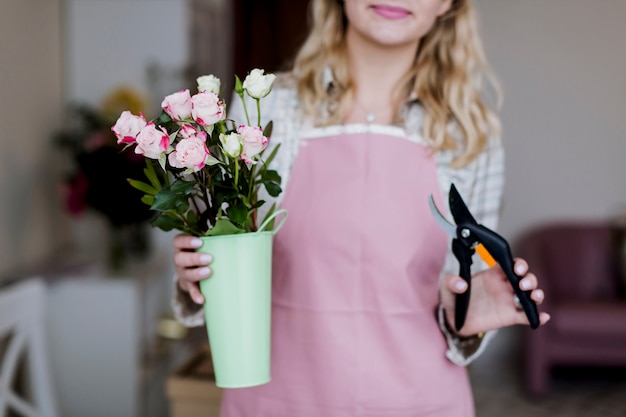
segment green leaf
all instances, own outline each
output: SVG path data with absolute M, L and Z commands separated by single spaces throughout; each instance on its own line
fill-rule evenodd
M 281 145 L 279 142 L 273 149 L 271 153 L 264 161 L 265 165 L 268 167 L 275 157 Z
M 166 112 L 162 111 L 157 120 L 156 124 L 162 125 L 167 123 L 172 122 L 172 119 Z
M 168 231 L 176 229 L 177 230 L 184 230 L 184 223 L 179 219 L 170 217 L 168 216 L 162 215 L 155 218 L 151 223 L 152 226 L 160 228 L 164 231 Z
M 246 220 L 248 213 L 248 208 L 241 204 L 237 204 L 229 207 L 226 211 L 227 216 L 233 223 L 238 224 L 244 224 Z
M 255 204 L 250 207 L 250 211 L 251 211 L 260 207 L 265 204 L 265 200 L 260 200 L 255 203 Z
M 178 180 L 171 185 L 170 189 L 172 193 L 183 195 L 189 195 L 193 189 L 196 182 L 190 181 Z
M 273 121 L 269 121 L 263 130 L 263 136 L 270 137 L 272 133 L 273 127 Z
M 158 161 L 160 166 L 165 172 L 166 168 L 166 161 L 167 157 L 165 153 L 163 153 L 159 156 Z
M 277 197 L 280 194 L 282 190 L 279 184 L 276 183 L 271 181 L 263 181 L 263 185 L 264 185 L 269 195 L 273 197 Z
M 145 204 L 149 206 L 151 206 L 153 205 L 155 200 L 154 196 L 150 195 L 144 195 L 141 199 L 141 201 Z
M 155 195 L 155 200 L 151 207 L 151 209 L 159 211 L 164 211 L 175 210 L 179 206 L 181 202 L 181 198 L 180 194 L 174 193 L 167 189 L 163 189 Z
M 158 179 L 158 177 L 156 171 L 152 162 L 150 159 L 146 159 L 146 168 L 144 169 L 144 173 L 154 188 L 158 190 L 162 188 L 161 182 Z
M 150 185 L 144 182 L 132 179 L 127 179 L 127 180 L 132 187 L 137 189 L 149 195 L 155 196 L 157 193 L 159 191 Z
M 187 221 L 191 224 L 197 224 L 199 220 L 198 214 L 194 211 L 189 211 L 187 214 Z
M 236 74 L 235 77 L 235 87 L 234 89 L 236 94 L 243 98 L 243 93 L 244 91 L 242 82 Z
M 204 234 L 207 236 L 211 236 L 224 235 L 244 233 L 247 231 L 234 225 L 233 223 L 226 219 L 218 219 L 213 227 Z
M 182 200 L 178 205 L 176 208 L 176 212 L 182 215 L 186 213 L 189 209 L 189 205 L 190 206 L 187 200 Z
M 264 181 L 270 181 L 275 182 L 279 184 L 281 183 L 281 178 L 276 170 L 266 170 L 262 175 L 263 182 Z
M 214 157 L 210 155 L 207 158 L 207 162 L 205 163 L 209 166 L 211 166 L 216 165 L 221 163 L 221 161 L 220 161 Z

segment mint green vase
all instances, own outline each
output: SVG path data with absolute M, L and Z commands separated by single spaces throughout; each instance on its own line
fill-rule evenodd
M 209 342 L 215 374 L 216 386 L 224 388 L 240 388 L 261 385 L 270 382 L 271 281 L 273 237 L 282 226 L 286 218 L 286 211 L 278 210 L 255 232 L 239 234 L 202 237 L 203 246 L 197 250 L 212 254 L 213 260 L 211 264 L 212 274 L 210 278 L 200 282 L 200 288 L 205 298 L 204 310 Z M 283 217 L 273 231 L 266 231 L 265 227 L 277 215 L 282 213 Z

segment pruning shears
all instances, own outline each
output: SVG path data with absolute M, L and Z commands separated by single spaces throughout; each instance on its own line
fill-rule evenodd
M 449 194 L 449 208 L 455 224 L 448 221 L 441 213 L 435 203 L 432 195 L 430 195 L 429 202 L 431 211 L 436 221 L 452 239 L 452 251 L 459 263 L 459 275 L 467 284 L 467 289 L 464 293 L 456 295 L 455 304 L 455 327 L 458 332 L 464 325 L 469 305 L 471 285 L 471 270 L 472 258 L 475 252 L 484 260 L 489 267 L 499 264 L 512 286 L 522 308 L 529 320 L 531 328 L 536 329 L 539 325 L 539 317 L 536 304 L 530 297 L 531 291 L 524 291 L 519 288 L 519 282 L 522 278 L 514 272 L 514 261 L 508 243 L 503 237 L 476 221 L 466 205 L 456 187 L 452 183 Z

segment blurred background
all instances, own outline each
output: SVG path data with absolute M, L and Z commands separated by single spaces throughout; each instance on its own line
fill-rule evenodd
M 104 181 L 137 169 L 134 161 L 117 159 L 108 152 L 110 117 L 129 107 L 141 109 L 148 118 L 155 116 L 163 96 L 183 88 L 194 88 L 197 75 L 213 73 L 222 79 L 226 89 L 231 89 L 233 72 L 242 77 L 255 66 L 274 72 L 284 68 L 305 34 L 307 0 L 1 0 L 0 31 L 0 280 L 5 284 L 33 276 L 43 277 L 47 288 L 45 329 L 55 395 L 62 416 L 174 416 L 165 388 L 168 377 L 197 347 L 203 332 L 186 332 L 172 324 L 169 309 L 171 286 L 171 234 L 149 229 L 142 207 L 114 204 L 122 198 Z M 526 415 L 626 415 L 626 324 L 623 232 L 626 216 L 626 107 L 623 102 L 626 95 L 626 3 L 622 0 L 530 0 L 518 1 L 474 0 L 489 60 L 501 82 L 505 94 L 502 115 L 507 164 L 500 232 L 510 240 L 515 254 L 537 259 L 531 266 L 542 271 L 548 297 L 553 296 L 553 330 L 531 333 L 518 328 L 506 329 L 471 368 L 479 416 L 513 415 L 513 408 Z M 580 303 L 569 307 L 576 315 L 559 315 L 558 298 Z M 558 242 L 540 251 L 539 239 Z M 572 290 L 575 275 L 580 273 L 580 290 Z M 571 267 L 560 271 L 554 260 Z M 533 361 L 524 353 L 535 352 Z

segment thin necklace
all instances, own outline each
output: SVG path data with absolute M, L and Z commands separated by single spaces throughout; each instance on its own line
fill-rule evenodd
M 368 109 L 364 106 L 355 98 L 354 103 L 365 112 L 365 119 L 368 124 L 373 124 L 376 119 L 376 113 L 377 113 L 382 109 L 387 107 L 387 105 L 381 106 L 375 109 L 371 110 Z

